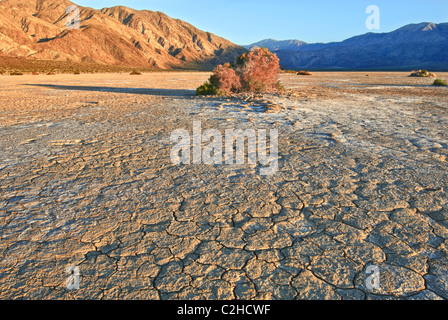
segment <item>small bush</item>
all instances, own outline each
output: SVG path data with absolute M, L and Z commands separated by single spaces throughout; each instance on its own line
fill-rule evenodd
M 197 89 L 197 95 L 227 95 L 232 93 L 249 92 L 271 92 L 285 89 L 281 85 L 278 80 L 280 71 L 279 59 L 276 55 L 265 48 L 256 48 L 238 57 L 233 65 L 227 64 L 218 66 L 214 71 L 212 75 L 208 81 Z
M 55 73 L 53 72 L 48 72 L 47 75 L 55 75 Z
M 239 57 L 236 61 L 237 73 L 239 74 L 241 81 L 242 91 L 247 92 L 256 92 L 275 91 L 279 77 L 280 67 L 278 57 L 265 48 L 256 48 L 251 51 Z
M 447 81 L 440 79 L 436 79 L 433 83 L 434 86 L 446 86 L 448 85 Z
M 138 71 L 134 70 L 132 71 L 131 71 L 130 75 L 142 75 L 142 73 Z
M 436 77 L 436 75 L 432 73 L 431 73 L 427 70 L 416 70 L 418 71 L 413 71 L 410 75 L 410 77 Z
M 79 75 L 82 73 L 79 71 L 74 71 L 73 75 L 74 74 L 75 75 Z
M 229 63 L 222 65 L 218 66 L 214 71 L 213 75 L 210 77 L 209 82 L 211 86 L 215 88 L 220 88 L 217 91 L 219 95 L 227 95 L 233 92 L 238 92 L 241 88 L 241 82 L 240 78 L 235 70 L 231 68 Z
M 300 71 L 296 74 L 299 75 L 304 75 L 309 76 L 307 75 L 312 75 L 312 73 L 308 71 Z
M 204 83 L 204 84 L 197 88 L 196 93 L 198 95 L 218 95 L 219 90 L 218 90 L 216 86 L 213 85 L 209 82 Z
M 10 75 L 15 76 L 23 75 L 23 73 L 21 72 L 10 72 Z
M 284 86 L 282 85 L 280 81 L 277 81 L 277 83 L 275 85 L 276 90 L 279 91 L 284 91 L 286 90 Z
M 32 75 L 39 75 L 39 73 L 37 72 L 33 72 Z

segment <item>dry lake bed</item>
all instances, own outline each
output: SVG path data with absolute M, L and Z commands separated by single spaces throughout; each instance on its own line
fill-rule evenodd
M 281 80 L 289 92 L 278 96 L 269 94 L 227 98 L 195 97 L 195 90 L 210 74 L 196 72 L 164 72 L 133 76 L 126 74 L 108 74 L 0 76 L 0 299 L 448 299 L 448 88 L 430 86 L 434 79 L 406 77 L 410 73 L 314 73 L 311 77 L 282 73 Z M 171 160 L 171 133 L 179 128 L 191 131 L 195 121 L 201 123 L 203 130 L 250 129 L 278 129 L 278 172 L 263 177 L 258 164 L 227 165 L 187 164 L 175 165 Z M 448 73 L 441 73 L 438 78 L 448 79 Z

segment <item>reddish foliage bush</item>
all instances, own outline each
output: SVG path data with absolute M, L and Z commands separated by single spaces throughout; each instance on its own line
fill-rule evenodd
M 238 58 L 236 63 L 240 77 L 243 91 L 254 91 L 258 92 L 273 91 L 278 88 L 278 81 L 280 69 L 279 60 L 276 55 L 265 48 L 257 48 Z
M 215 69 L 213 74 L 210 78 L 210 85 L 214 86 L 220 90 L 222 94 L 229 94 L 233 92 L 238 92 L 241 88 L 241 83 L 240 79 L 235 70 L 231 68 L 230 64 L 228 63 L 224 65 L 220 65 Z
M 246 92 L 265 92 L 283 90 L 278 80 L 280 71 L 279 59 L 275 54 L 264 48 L 256 48 L 251 51 L 240 56 L 236 61 L 234 65 L 227 64 L 218 66 L 214 71 L 208 82 L 197 89 L 197 95 L 204 95 L 211 94 L 226 95 L 231 93 Z

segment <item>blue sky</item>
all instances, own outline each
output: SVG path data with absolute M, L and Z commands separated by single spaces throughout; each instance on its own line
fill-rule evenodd
M 355 35 L 363 34 L 369 32 L 389 32 L 410 23 L 429 22 L 439 23 L 448 21 L 448 0 L 298 0 L 166 0 L 71 0 L 79 5 L 91 7 L 98 9 L 118 5 L 122 5 L 136 9 L 146 9 L 156 11 L 161 11 L 172 17 L 184 20 L 205 31 L 211 32 L 238 44 L 249 44 L 267 38 L 273 38 L 278 40 L 297 39 L 308 42 L 323 42 L 340 41 Z M 370 5 L 376 5 L 380 10 L 380 30 L 367 30 L 365 23 L 367 18 L 366 9 Z

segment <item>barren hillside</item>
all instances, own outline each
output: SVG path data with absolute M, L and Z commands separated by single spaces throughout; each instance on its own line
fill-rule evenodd
M 209 69 L 217 64 L 232 60 L 245 50 L 231 42 L 207 32 L 202 31 L 183 21 L 171 18 L 162 13 L 144 10 L 140 11 L 121 6 L 97 10 L 80 6 L 80 29 L 69 29 L 65 26 L 67 19 L 66 8 L 74 3 L 64 0 L 5 0 L 0 2 L 0 54 L 9 56 L 61 61 L 85 62 L 115 65 L 130 65 L 140 67 L 169 68 L 188 68 Z

